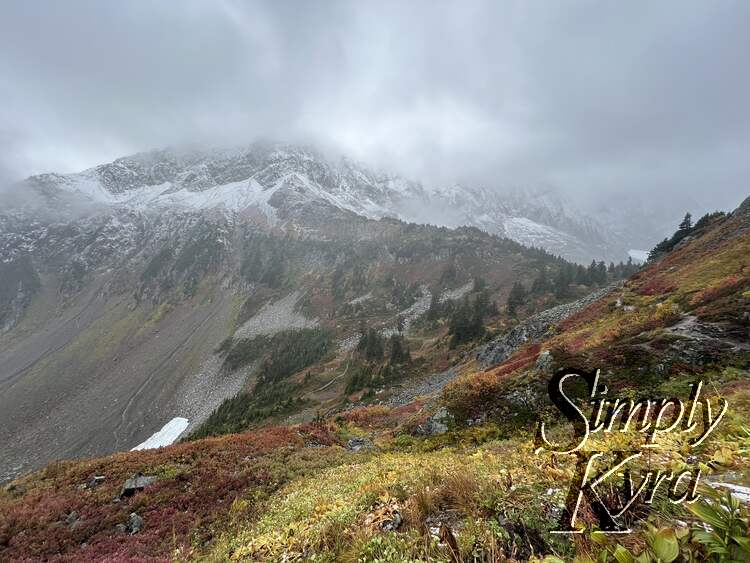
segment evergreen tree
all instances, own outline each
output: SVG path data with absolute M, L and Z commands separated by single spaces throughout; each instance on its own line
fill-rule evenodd
M 546 267 L 543 266 L 540 270 L 532 285 L 531 292 L 536 295 L 542 294 L 548 290 L 549 286 L 549 280 L 548 282 Z
M 458 274 L 455 264 L 449 264 L 446 268 L 442 273 L 440 283 L 443 288 L 452 287 L 456 282 Z
M 689 232 L 692 228 L 692 218 L 691 213 L 687 212 L 684 217 L 682 222 L 678 225 L 678 231 Z
M 357 349 L 364 357 L 368 362 L 377 362 L 382 360 L 384 353 L 384 344 L 383 337 L 375 329 L 371 328 L 364 333 L 363 333 L 358 344 Z
M 430 304 L 427 312 L 426 317 L 428 321 L 435 321 L 441 317 L 441 305 L 438 293 L 433 289 L 431 291 L 431 295 Z
M 524 286 L 519 282 L 515 282 L 509 294 L 507 301 L 507 306 L 509 313 L 515 315 L 517 307 L 523 305 L 526 299 L 526 292 Z
M 481 290 L 476 296 L 474 302 L 474 310 L 475 314 L 482 320 L 488 315 L 492 313 L 492 307 L 489 296 L 487 290 Z
M 555 295 L 559 298 L 564 297 L 568 294 L 568 290 L 569 280 L 566 275 L 565 269 L 562 267 L 560 267 L 556 275 L 554 284 L 555 288 Z
M 391 336 L 389 343 L 390 353 L 389 363 L 392 365 L 396 365 L 409 362 L 411 358 L 409 349 L 406 345 L 402 336 L 395 334 Z
M 604 261 L 600 261 L 596 266 L 595 273 L 595 278 L 594 280 L 596 284 L 602 285 L 606 284 L 607 278 L 607 269 Z
M 486 289 L 486 282 L 482 277 L 478 276 L 474 279 L 473 292 L 478 292 L 482 291 Z
M 333 272 L 331 286 L 332 284 L 332 294 L 335 301 L 340 301 L 345 296 L 344 271 L 340 264 Z
M 591 285 L 591 272 L 584 267 L 584 266 L 580 264 L 576 266 L 575 273 L 575 280 L 576 284 L 585 285 Z
M 451 346 L 454 347 L 459 344 L 478 338 L 484 334 L 484 329 L 481 317 L 477 315 L 474 307 L 469 303 L 468 299 L 464 299 L 460 305 L 455 309 L 451 316 L 449 326 L 449 333 L 451 336 Z

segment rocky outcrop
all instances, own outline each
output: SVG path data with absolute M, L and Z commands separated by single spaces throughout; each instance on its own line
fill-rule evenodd
M 704 322 L 692 315 L 687 315 L 673 326 L 666 328 L 665 332 L 676 337 L 670 344 L 670 356 L 693 365 L 708 365 L 720 358 L 732 354 L 740 354 L 750 352 L 750 328 L 737 326 L 730 326 L 719 323 Z
M 420 397 L 437 395 L 444 387 L 458 375 L 459 371 L 458 365 L 445 371 L 437 373 L 417 382 L 410 382 L 403 388 L 391 396 L 385 403 L 387 406 L 394 407 L 404 405 L 412 402 Z
M 525 343 L 538 341 L 553 330 L 556 325 L 589 305 L 605 296 L 621 285 L 621 283 L 616 283 L 598 290 L 578 300 L 557 306 L 534 315 L 524 320 L 509 331 L 485 345 L 479 347 L 475 353 L 477 359 L 485 368 L 501 363 Z
M 121 498 L 132 496 L 138 492 L 142 491 L 147 487 L 156 482 L 156 476 L 145 476 L 138 474 L 134 474 L 133 476 L 125 481 L 119 496 Z

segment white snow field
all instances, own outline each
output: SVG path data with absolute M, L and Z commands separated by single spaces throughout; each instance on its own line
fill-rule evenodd
M 165 424 L 159 431 L 155 433 L 145 441 L 130 450 L 132 451 L 158 448 L 170 445 L 176 441 L 189 425 L 188 419 L 179 417 L 175 417 Z

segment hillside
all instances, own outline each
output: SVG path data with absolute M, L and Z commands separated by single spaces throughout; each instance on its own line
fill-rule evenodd
M 224 346 L 240 345 L 262 336 L 270 338 L 286 330 L 319 327 L 327 336 L 327 364 L 316 367 L 304 389 L 284 392 L 282 399 L 308 397 L 303 407 L 314 412 L 342 395 L 344 380 L 320 396 L 306 392 L 320 388 L 344 370 L 338 363 L 365 320 L 368 326 L 392 331 L 400 317 L 408 325 L 429 306 L 433 291 L 442 299 L 460 299 L 472 290 L 473 279 L 484 278 L 489 299 L 503 302 L 514 280 L 523 279 L 528 285 L 542 267 L 550 276 L 565 263 L 546 254 L 469 229 L 454 231 L 387 220 L 373 221 L 325 208 L 329 221 L 305 223 L 306 235 L 261 229 L 251 222 L 190 212 L 151 214 L 126 211 L 62 223 L 30 223 L 11 218 L 3 234 L 3 290 L 7 295 L 1 356 L 3 474 L 13 475 L 59 457 L 101 454 L 137 446 L 174 417 L 186 418 L 194 428 L 225 399 L 252 385 L 258 366 L 249 360 L 226 364 Z
M 320 414 L 308 423 L 266 427 L 227 436 L 190 441 L 162 449 L 118 454 L 105 458 L 55 463 L 6 487 L 0 497 L 0 556 L 7 559 L 96 560 L 106 556 L 121 560 L 245 560 L 396 561 L 405 560 L 483 561 L 540 558 L 587 561 L 641 556 L 641 560 L 704 560 L 717 545 L 729 555 L 726 560 L 742 560 L 747 554 L 747 507 L 724 498 L 706 502 L 717 491 L 730 491 L 747 503 L 750 410 L 749 364 L 750 360 L 750 200 L 746 200 L 736 211 L 715 221 L 625 282 L 579 304 L 513 322 L 501 315 L 484 323 L 492 331 L 480 347 L 476 341 L 454 343 L 449 333 L 432 333 L 441 353 L 422 353 L 428 365 L 447 353 L 451 375 L 435 387 L 424 386 L 427 396 Z M 573 539 L 549 533 L 559 519 L 574 471 L 572 456 L 534 453 L 535 424 L 541 412 L 556 437 L 567 435 L 545 392 L 550 374 L 559 367 L 598 368 L 612 392 L 634 398 L 688 396 L 690 383 L 700 377 L 713 404 L 726 397 L 730 409 L 711 437 L 697 448 L 689 448 L 685 437 L 666 435 L 652 461 L 674 468 L 701 467 L 703 499 L 690 506 L 670 504 L 664 496 L 629 522 L 637 533 L 617 537 L 586 533 Z M 594 439 L 591 446 L 608 451 L 622 449 L 639 436 L 619 433 L 615 439 Z M 138 474 L 148 477 L 142 490 L 122 489 L 127 478 Z M 692 524 L 702 521 L 727 532 L 714 537 Z M 726 505 L 731 522 L 711 508 Z M 429 335 L 431 327 L 416 324 L 416 334 Z M 584 512 L 583 522 L 594 522 L 591 512 Z
M 366 403 L 419 375 L 446 371 L 460 351 L 432 347 L 436 339 L 444 338 L 451 317 L 467 299 L 482 306 L 465 315 L 466 342 L 484 338 L 483 321 L 496 331 L 510 320 L 499 313 L 515 282 L 544 281 L 534 296 L 539 307 L 573 299 L 624 275 L 633 265 L 584 267 L 469 226 L 456 229 L 410 223 L 369 211 L 388 207 L 406 193 L 422 193 L 416 185 L 377 175 L 344 160 L 334 164 L 319 155 L 299 148 L 258 145 L 250 151 L 180 153 L 161 151 L 137 155 L 78 174 L 34 176 L 22 184 L 18 203 L 0 212 L 0 440 L 5 452 L 0 461 L 0 482 L 37 468 L 54 459 L 99 455 L 136 448 L 164 428 L 205 435 L 245 429 L 247 425 L 290 420 L 301 422 L 350 404 Z M 374 328 L 390 355 L 394 346 L 411 347 L 414 362 L 381 363 L 374 381 L 351 358 L 360 334 Z M 300 357 L 288 358 L 281 351 L 290 345 L 306 350 Z M 563 291 L 551 296 L 551 282 L 561 275 Z M 224 409 L 206 427 L 203 422 L 222 404 Z M 415 323 L 433 305 L 429 323 Z M 283 368 L 265 369 L 268 362 L 283 363 Z

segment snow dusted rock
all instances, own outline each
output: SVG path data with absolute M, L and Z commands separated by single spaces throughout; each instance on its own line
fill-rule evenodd
M 126 208 L 133 210 L 216 210 L 234 215 L 252 210 L 269 225 L 279 225 L 301 210 L 314 211 L 321 204 L 373 219 L 392 217 L 411 222 L 436 224 L 449 227 L 471 226 L 530 245 L 546 248 L 558 254 L 584 262 L 596 259 L 618 260 L 626 258 L 628 248 L 602 223 L 575 208 L 550 189 L 502 192 L 493 188 L 458 185 L 431 187 L 394 175 L 372 170 L 345 157 L 331 158 L 310 147 L 273 143 L 256 143 L 244 148 L 192 150 L 165 149 L 131 155 L 73 175 L 47 174 L 30 177 L 24 185 L 43 199 L 73 196 L 92 205 Z

